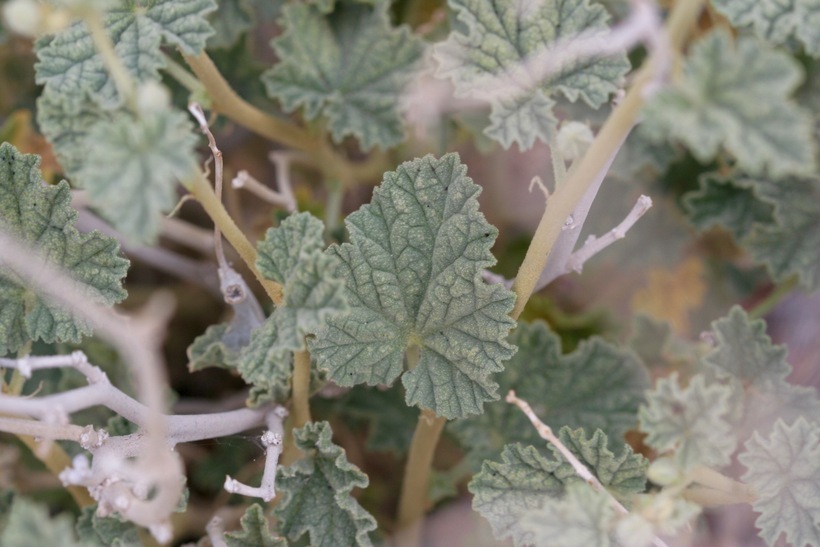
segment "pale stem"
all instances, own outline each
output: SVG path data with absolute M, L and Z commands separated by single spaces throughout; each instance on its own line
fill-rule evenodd
M 171 217 L 165 217 L 161 222 L 162 236 L 170 240 L 188 247 L 204 254 L 209 254 L 214 251 L 215 241 L 212 233 L 202 228 L 180 219 Z
M 267 420 L 268 430 L 262 435 L 262 442 L 266 449 L 266 459 L 262 479 L 259 487 L 251 487 L 227 476 L 225 482 L 224 487 L 227 492 L 253 497 L 258 497 L 267 502 L 271 501 L 276 495 L 275 486 L 275 480 L 279 458 L 282 453 L 284 440 L 284 431 L 283 420 L 288 414 L 287 410 L 282 407 L 277 407 L 268 414 Z
M 233 188 L 245 190 L 273 205 L 280 207 L 291 212 L 295 211 L 295 203 L 281 193 L 274 190 L 265 185 L 256 179 L 246 171 L 244 170 L 238 172 L 232 181 Z
M 192 94 L 204 93 L 205 89 L 201 82 L 192 74 L 186 70 L 183 66 L 176 62 L 173 58 L 166 54 L 164 54 L 165 65 L 163 69 Z
M 753 496 L 741 493 L 732 493 L 701 486 L 694 486 L 686 489 L 681 495 L 683 499 L 697 504 L 704 508 L 738 504 L 745 503 L 751 503 L 757 499 Z
M 272 151 L 268 156 L 275 168 L 277 184 L 279 188 L 279 191 L 286 201 L 287 205 L 287 210 L 292 213 L 297 211 L 296 199 L 293 193 L 290 172 L 290 167 L 292 162 L 296 157 L 293 152 L 285 151 Z
M 308 350 L 294 352 L 292 390 L 293 428 L 301 428 L 311 421 L 311 416 L 309 402 L 309 395 L 311 364 L 311 359 Z
M 82 17 L 89 31 L 90 36 L 98 53 L 104 65 L 108 71 L 119 93 L 132 111 L 137 111 L 135 94 L 136 88 L 132 76 L 125 67 L 116 52 L 114 44 L 106 30 L 100 13 L 93 9 L 83 10 Z
M 225 532 L 223 519 L 216 514 L 208 523 L 206 527 L 206 533 L 211 543 L 212 547 L 228 547 L 224 537 Z
M 525 414 L 540 436 L 553 445 L 581 478 L 595 490 L 607 496 L 612 507 L 621 515 L 629 514 L 628 510 L 602 485 L 598 479 L 560 440 L 553 432 L 551 428 L 540 420 L 526 401 L 517 397 L 514 390 L 510 390 L 506 397 L 506 402 L 515 405 Z M 666 545 L 662 540 L 656 537 L 653 541 L 653 545 L 660 547 Z
M 639 72 L 632 86 L 607 120 L 584 156 L 574 165 L 566 183 L 551 196 L 519 271 L 513 289 L 517 297 L 511 317 L 517 319 L 531 296 L 563 227 L 590 188 L 602 178 L 633 126 L 644 103 L 644 92 L 657 70 L 662 69 L 662 48 L 656 48 Z M 670 46 L 674 50 L 681 48 L 686 35 L 699 14 L 703 0 L 677 1 L 667 23 L 667 34 Z
M 750 486 L 726 476 L 721 473 L 706 466 L 698 466 L 687 476 L 691 481 L 711 490 L 719 491 L 734 497 L 734 499 L 750 503 L 756 499 L 756 495 L 754 491 Z

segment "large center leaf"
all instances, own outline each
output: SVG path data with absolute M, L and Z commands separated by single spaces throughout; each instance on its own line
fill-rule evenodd
M 375 190 L 372 201 L 345 219 L 351 242 L 331 249 L 342 261 L 337 274 L 347 282 L 351 314 L 331 319 L 310 347 L 320 366 L 327 369 L 334 381 L 347 387 L 358 383 L 391 384 L 402 373 L 405 350 L 411 349 L 410 370 L 402 377 L 408 404 L 432 409 L 437 415 L 452 418 L 480 413 L 484 402 L 496 399 L 497 385 L 488 376 L 502 369 L 501 362 L 513 356 L 514 348 L 505 339 L 514 322 L 507 316 L 513 305 L 514 295 L 499 285 L 485 285 L 479 272 L 496 262 L 490 251 L 497 233 L 478 210 L 479 187 L 468 178 L 455 153 L 437 159 L 429 156 L 402 164 L 395 172 L 386 173 L 382 185 Z

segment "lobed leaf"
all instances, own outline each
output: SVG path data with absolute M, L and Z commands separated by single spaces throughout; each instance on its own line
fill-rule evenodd
M 6 525 L 0 536 L 0 543 L 5 547 L 40 547 L 48 545 L 58 545 L 62 547 L 82 547 L 83 543 L 78 542 L 75 535 L 70 517 L 66 515 L 59 515 L 52 518 L 46 506 L 34 502 L 20 496 L 16 496 L 11 506 Z
M 685 63 L 681 80 L 675 87 L 658 92 L 645 108 L 645 125 L 655 140 L 682 141 L 700 162 L 710 162 L 723 147 L 736 158 L 738 167 L 754 175 L 768 173 L 774 177 L 813 172 L 815 164 L 812 134 L 811 117 L 788 98 L 801 82 L 801 67 L 787 54 L 770 49 L 760 42 L 750 38 L 740 38 L 734 46 L 727 31 L 715 30 L 694 44 Z
M 118 517 L 101 517 L 96 514 L 96 505 L 83 508 L 75 526 L 76 531 L 82 544 L 88 547 L 102 546 L 113 547 L 137 547 L 142 545 L 139 535 L 139 530 L 133 523 L 121 521 Z
M 306 453 L 306 457 L 285 468 L 278 468 L 277 485 L 281 498 L 273 511 L 278 520 L 280 532 L 294 543 L 308 533 L 310 545 L 317 546 L 356 545 L 372 545 L 367 533 L 377 527 L 375 519 L 360 506 L 350 493 L 353 488 L 365 488 L 368 484 L 368 477 L 346 459 L 344 450 L 331 442 L 332 431 L 328 422 L 317 422 L 294 431 L 294 442 L 299 449 Z
M 481 271 L 496 261 L 489 251 L 497 233 L 478 210 L 477 194 L 481 191 L 467 176 L 455 153 L 438 159 L 428 156 L 402 164 L 395 172 L 385 173 L 383 184 L 375 190 L 370 204 L 347 216 L 346 223 L 352 241 L 328 251 L 342 261 L 336 273 L 347 284 L 350 314 L 330 318 L 310 346 L 320 368 L 328 369 L 330 378 L 341 386 L 391 384 L 402 374 L 405 350 L 418 355 L 418 363 L 402 376 L 408 404 L 432 409 L 439 417 L 454 418 L 480 413 L 484 402 L 496 399 L 496 385 L 489 375 L 502 369 L 501 362 L 514 355 L 514 348 L 505 339 L 514 322 L 507 316 L 513 304 L 513 294 L 498 285 L 486 285 L 480 278 Z
M 56 266 L 63 269 L 87 289 L 86 294 L 90 300 L 110 306 L 124 299 L 126 295 L 121 283 L 130 262 L 119 256 L 119 246 L 116 240 L 96 232 L 81 233 L 73 226 L 78 213 L 70 207 L 70 190 L 66 181 L 54 186 L 46 186 L 39 172 L 39 156 L 20 154 L 11 144 L 3 143 L 0 147 L 0 226 L 37 249 Z M 90 334 L 89 326 L 76 318 L 66 309 L 43 300 L 25 286 L 25 281 L 0 266 L 0 355 L 13 351 L 34 340 L 79 342 L 81 336 Z
M 421 57 L 423 43 L 406 28 L 391 28 L 388 15 L 389 2 L 379 2 L 372 6 L 349 1 L 337 3 L 331 14 L 327 5 L 291 4 L 283 8 L 283 23 L 286 31 L 271 43 L 281 61 L 262 77 L 269 95 L 280 100 L 285 110 L 289 112 L 301 107 L 307 120 L 312 120 L 321 115 L 328 120 L 328 128 L 336 143 L 348 135 L 357 137 L 363 150 L 368 150 L 376 146 L 387 148 L 400 143 L 404 136 L 403 124 L 398 109 L 401 92 L 413 74 Z
M 257 504 L 253 504 L 247 508 L 240 520 L 241 531 L 227 532 L 224 536 L 225 542 L 228 547 L 286 547 L 288 543 L 284 539 L 273 535 L 270 531 L 268 523 L 264 515 L 264 511 L 261 505 Z
M 747 235 L 756 224 L 770 224 L 774 222 L 774 207 L 758 195 L 753 186 L 741 180 L 737 181 L 724 177 L 716 173 L 707 173 L 699 178 L 700 186 L 698 191 L 687 193 L 684 197 L 684 205 L 689 215 L 689 220 L 699 229 L 703 230 L 716 226 L 723 227 L 739 240 Z
M 208 15 L 208 20 L 214 32 L 207 40 L 207 48 L 225 49 L 233 47 L 243 34 L 252 27 L 254 14 L 253 3 L 248 0 L 220 0 L 217 4 L 217 9 Z
M 616 91 L 630 66 L 624 55 L 606 58 L 589 58 L 567 62 L 545 77 L 539 78 L 524 65 L 529 59 L 582 34 L 589 37 L 603 33 L 607 28 L 608 14 L 601 5 L 584 0 L 549 0 L 533 3 L 522 0 L 449 0 L 449 5 L 457 14 L 459 23 L 445 41 L 435 46 L 433 56 L 439 65 L 435 76 L 453 79 L 456 96 L 476 98 L 491 104 L 491 124 L 484 132 L 508 149 L 515 141 L 522 150 L 530 149 L 537 138 L 548 143 L 556 131 L 557 120 L 552 112 L 554 102 L 550 97 L 558 92 L 573 102 L 580 98 L 595 109 L 603 104 L 611 93 Z M 505 91 L 498 93 L 499 83 Z
M 778 420 L 767 440 L 756 433 L 745 445 L 745 450 L 738 458 L 748 471 L 741 478 L 755 489 L 758 498 L 753 504 L 753 509 L 761 514 L 755 522 L 761 530 L 760 535 L 769 545 L 774 545 L 782 533 L 792 545 L 820 545 L 820 426 L 801 418 L 790 425 Z
M 798 38 L 810 54 L 816 57 L 820 55 L 820 4 L 819 0 L 714 0 L 713 4 L 716 10 L 727 17 L 735 27 L 751 27 L 758 36 L 778 45 L 786 43 L 793 37 Z
M 532 536 L 534 545 L 548 545 L 558 547 L 575 547 L 581 545 L 601 547 L 607 547 L 615 543 L 609 538 L 616 518 L 615 511 L 606 495 L 593 489 L 589 485 L 576 483 L 568 487 L 565 496 L 560 499 L 546 499 L 538 509 L 530 511 L 523 517 L 521 527 Z

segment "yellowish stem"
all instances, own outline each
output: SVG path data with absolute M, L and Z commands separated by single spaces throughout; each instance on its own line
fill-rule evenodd
M 298 351 L 294 353 L 294 365 L 292 383 L 292 405 L 293 427 L 297 428 L 301 428 L 311 421 L 311 416 L 309 403 L 310 371 L 310 355 L 308 351 Z
M 115 50 L 114 44 L 106 30 L 100 12 L 96 10 L 91 9 L 84 12 L 82 16 L 94 45 L 111 77 L 119 93 L 133 112 L 137 110 L 135 93 L 136 89 L 134 81 L 131 75 L 125 67 Z

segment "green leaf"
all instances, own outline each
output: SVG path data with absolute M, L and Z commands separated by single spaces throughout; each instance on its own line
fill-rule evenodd
M 641 430 L 648 434 L 645 443 L 660 452 L 674 450 L 674 460 L 685 473 L 698 465 L 721 466 L 728 464 L 737 442 L 728 419 L 731 388 L 718 384 L 706 385 L 703 375 L 695 375 L 684 390 L 679 387 L 676 373 L 670 377 L 659 380 L 655 388 L 648 393 L 646 405 L 641 407 L 639 417 Z
M 241 36 L 250 29 L 253 24 L 254 11 L 252 3 L 248 0 L 220 0 L 217 4 L 217 9 L 208 16 L 208 21 L 215 32 L 207 39 L 207 47 L 225 49 L 234 46 Z
M 104 26 L 114 45 L 115 50 L 126 69 L 139 81 L 159 79 L 159 70 L 165 63 L 161 48 L 163 44 L 180 48 L 185 54 L 196 55 L 204 48 L 206 40 L 213 32 L 205 17 L 217 7 L 214 0 L 155 0 L 146 3 L 129 0 L 116 0 L 103 19 Z M 110 108 L 121 102 L 114 84 L 95 47 L 85 24 L 80 20 L 59 33 L 37 40 L 36 49 L 40 61 L 35 66 L 37 83 L 62 96 L 79 97 L 87 90 L 99 104 Z
M 82 547 L 83 543 L 77 542 L 71 518 L 67 515 L 59 515 L 52 518 L 49 514 L 48 508 L 25 498 L 18 496 L 13 501 L 5 529 L 0 536 L 0 543 L 5 547 L 39 547 L 48 546 L 73 547 Z
M 723 227 L 739 240 L 749 234 L 755 224 L 770 224 L 774 222 L 774 209 L 772 205 L 758 196 L 753 187 L 742 180 L 736 181 L 715 173 L 708 173 L 700 176 L 700 187 L 698 191 L 687 193 L 684 197 L 684 204 L 689 216 L 689 220 L 698 228 L 703 230 L 716 226 Z
M 76 531 L 83 545 L 90 547 L 96 545 L 114 547 L 136 547 L 142 545 L 139 535 L 139 529 L 132 523 L 122 521 L 115 517 L 100 517 L 96 515 L 96 505 L 83 508 L 75 526 Z
M 62 268 L 87 289 L 86 295 L 90 300 L 110 306 L 124 299 L 126 295 L 121 283 L 130 262 L 119 256 L 119 246 L 115 239 L 94 232 L 82 234 L 73 227 L 78 213 L 70 207 L 70 190 L 66 181 L 54 186 L 46 186 L 39 172 L 39 156 L 20 154 L 11 144 L 3 143 L 0 147 L 0 225 L 37 249 L 56 266 Z M 33 340 L 78 342 L 81 336 L 90 334 L 90 326 L 76 319 L 67 309 L 46 302 L 25 287 L 25 282 L 0 266 L 0 355 L 14 351 Z
M 571 62 L 544 78 L 538 78 L 521 64 L 556 45 L 581 33 L 589 36 L 603 33 L 607 28 L 608 14 L 602 6 L 585 0 L 546 0 L 533 5 L 520 0 L 449 0 L 449 5 L 457 14 L 459 22 L 446 41 L 435 46 L 433 55 L 438 64 L 437 77 L 453 79 L 456 96 L 474 98 L 491 103 L 491 124 L 484 132 L 508 149 L 515 141 L 523 151 L 532 147 L 537 138 L 548 143 L 555 133 L 557 121 L 552 112 L 554 102 L 549 96 L 559 93 L 574 103 L 579 98 L 594 108 L 600 107 L 618 89 L 629 65 L 624 54 L 608 58 L 594 58 Z M 510 89 L 499 93 L 494 82 L 503 84 Z
M 405 454 L 409 448 L 418 419 L 419 413 L 418 409 L 409 407 L 405 404 L 403 391 L 398 384 L 386 390 L 368 388 L 364 386 L 355 386 L 343 397 L 338 400 L 338 405 L 332 412 L 348 416 L 355 421 L 366 421 L 369 425 L 366 449 L 371 451 L 392 452 L 398 455 Z
M 403 124 L 398 109 L 401 92 L 413 74 L 422 54 L 422 42 L 405 27 L 396 29 L 390 26 L 388 12 L 389 2 L 379 2 L 373 7 L 353 2 L 338 2 L 332 13 L 324 14 L 318 6 L 306 4 L 290 4 L 283 9 L 285 32 L 271 43 L 281 61 L 263 76 L 269 95 L 280 100 L 285 110 L 290 112 L 302 106 L 306 118 L 311 121 L 321 114 L 328 122 L 328 128 L 334 140 L 339 143 L 347 135 L 357 136 L 364 151 L 376 146 L 387 148 L 401 142 L 404 136 Z
M 505 339 L 514 322 L 508 317 L 515 296 L 501 286 L 484 284 L 480 273 L 496 261 L 490 252 L 497 233 L 478 210 L 479 187 L 469 179 L 456 153 L 437 159 L 429 156 L 402 164 L 395 172 L 386 173 L 382 184 L 375 190 L 370 204 L 349 215 L 345 221 L 352 241 L 329 251 L 342 260 L 336 275 L 346 281 L 351 313 L 332 318 L 310 346 L 320 368 L 326 368 L 334 382 L 347 387 L 359 383 L 390 385 L 402 373 L 404 353 L 409 349 L 419 360 L 402 378 L 408 404 L 431 409 L 439 416 L 452 418 L 481 413 L 484 402 L 496 399 L 496 385 L 489 375 L 502 369 L 502 362 L 514 355 L 514 348 Z
M 541 507 L 524 515 L 521 526 L 532 537 L 534 545 L 548 545 L 558 547 L 576 547 L 580 545 L 602 547 L 607 547 L 613 544 L 610 538 L 610 533 L 615 521 L 615 511 L 608 497 L 604 493 L 596 491 L 586 484 L 573 484 L 567 488 L 566 495 L 560 499 L 545 499 Z
M 498 378 L 501 392 L 506 394 L 511 389 L 532 405 L 539 418 L 556 430 L 566 426 L 594 431 L 601 428 L 616 446 L 621 443 L 625 432 L 637 425 L 637 411 L 644 398 L 644 392 L 649 386 L 649 377 L 644 367 L 632 353 L 618 348 L 599 338 L 584 341 L 572 354 L 562 355 L 560 339 L 542 322 L 527 323 L 521 322 L 511 336 L 510 343 L 519 347 L 517 354 L 507 363 L 504 371 Z M 521 411 L 503 400 L 488 405 L 482 415 L 456 421 L 447 427 L 471 452 L 470 458 L 475 462 L 495 458 L 505 443 L 540 444 L 538 434 Z
M 350 493 L 353 488 L 365 488 L 369 482 L 367 476 L 347 460 L 343 449 L 331 442 L 332 432 L 328 422 L 317 422 L 294 431 L 294 441 L 297 447 L 306 453 L 306 457 L 286 468 L 278 468 L 277 489 L 281 498 L 274 511 L 278 519 L 280 531 L 291 541 L 297 541 L 307 532 L 312 546 L 358 545 L 372 545 L 367 532 L 376 529 L 376 520 L 360 506 Z
M 820 57 L 820 2 L 813 0 L 714 0 L 713 5 L 721 13 L 727 17 L 735 27 L 752 27 L 756 35 L 778 45 L 786 43 L 791 37 L 800 38 L 809 54 Z
M 713 160 L 723 147 L 736 158 L 738 167 L 754 175 L 768 173 L 773 177 L 813 172 L 815 165 L 812 135 L 811 116 L 788 99 L 801 81 L 801 67 L 787 54 L 769 49 L 762 43 L 752 38 L 740 38 L 734 46 L 727 31 L 715 30 L 693 45 L 683 68 L 683 75 L 677 86 L 659 91 L 645 108 L 645 122 L 648 132 L 657 140 L 681 141 L 702 164 Z
M 235 348 L 227 341 L 230 328 L 229 322 L 209 326 L 203 334 L 197 337 L 187 350 L 189 361 L 188 367 L 190 371 L 199 371 L 209 367 L 232 368 L 237 364 L 240 350 L 251 341 L 249 340 L 243 345 Z
M 287 547 L 287 542 L 282 538 L 276 537 L 270 532 L 267 520 L 265 519 L 263 507 L 258 504 L 252 504 L 245 512 L 241 518 L 240 523 L 242 530 L 226 533 L 224 538 L 228 547 Z
M 100 214 L 127 236 L 141 242 L 154 242 L 158 234 L 162 213 L 170 210 L 177 203 L 176 182 L 196 173 L 195 138 L 190 121 L 181 111 L 163 111 L 135 117 L 125 112 L 120 113 L 111 120 L 102 120 L 90 127 L 85 142 L 87 146 L 93 146 L 94 153 L 88 155 L 76 175 L 77 181 L 88 190 L 90 199 L 99 210 Z
M 245 381 L 253 386 L 250 395 L 249 402 L 252 407 L 271 400 L 285 401 L 289 396 L 293 363 L 293 354 L 282 347 L 279 337 L 277 321 L 272 315 L 252 334 L 249 345 L 243 348 L 235 363 L 235 367 Z
M 526 527 L 522 521 L 530 510 L 539 508 L 548 498 L 560 498 L 564 493 L 564 488 L 584 482 L 554 446 L 549 445 L 552 457 L 541 453 L 533 446 L 525 447 L 518 443 L 504 446 L 500 463 L 485 461 L 481 470 L 468 485 L 474 496 L 473 507 L 489 521 L 498 540 L 511 537 L 516 545 L 533 543 L 534 532 Z M 573 431 L 564 426 L 559 433 L 559 439 L 599 480 L 604 487 L 621 502 L 628 505 L 635 493 L 644 492 L 648 462 L 642 455 L 634 454 L 627 444 L 617 457 L 608 449 L 606 435 L 599 430 L 588 440 L 581 429 Z
M 759 498 L 753 503 L 753 509 L 761 514 L 755 524 L 761 529 L 760 536 L 770 545 L 774 545 L 782 534 L 786 534 L 786 541 L 794 545 L 820 545 L 820 426 L 800 418 L 790 426 L 779 420 L 768 439 L 764 439 L 757 432 L 745 445 L 746 451 L 739 456 L 739 460 L 749 470 L 742 476 L 743 480 L 753 487 Z

